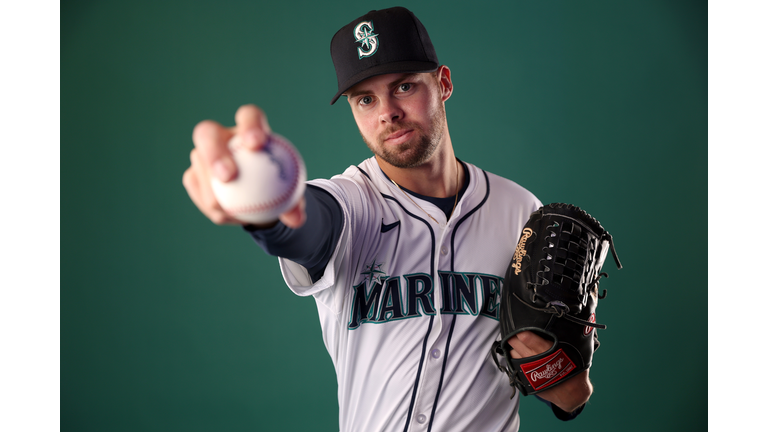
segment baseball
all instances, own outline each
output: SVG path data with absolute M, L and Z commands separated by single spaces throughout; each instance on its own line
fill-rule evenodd
M 233 137 L 228 144 L 238 169 L 237 179 L 225 183 L 213 178 L 212 183 L 213 192 L 222 208 L 231 216 L 241 221 L 251 223 L 264 223 L 277 220 L 281 214 L 292 208 L 303 195 L 305 189 L 306 175 L 305 165 L 299 153 L 291 143 L 283 137 L 273 133 L 269 137 L 267 144 L 260 150 L 252 151 L 242 147 L 238 136 Z

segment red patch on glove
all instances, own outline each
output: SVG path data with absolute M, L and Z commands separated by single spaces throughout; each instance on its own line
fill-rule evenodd
M 569 372 L 575 369 L 575 365 L 561 348 L 558 351 L 546 357 L 520 366 L 527 379 L 535 391 L 542 389 L 551 385 L 567 376 Z

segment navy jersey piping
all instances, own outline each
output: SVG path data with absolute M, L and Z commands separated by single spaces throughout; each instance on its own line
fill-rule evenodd
M 439 399 L 441 393 L 444 376 L 449 354 L 451 341 L 456 321 L 457 316 L 453 315 L 452 321 L 445 347 L 445 351 L 441 373 L 438 387 L 433 405 L 428 431 L 428 432 L 432 430 L 433 423 Z M 479 204 L 460 219 L 454 228 L 451 235 L 451 264 L 450 268 L 452 272 L 456 272 L 455 265 L 455 236 L 459 227 L 464 221 L 485 204 L 489 196 L 490 190 L 489 179 L 487 173 L 483 171 L 486 183 L 486 194 Z
M 369 174 L 364 170 L 358 166 L 355 167 L 362 173 L 370 180 L 372 181 L 372 180 Z M 382 195 L 384 195 L 383 192 Z
M 455 271 L 455 238 L 458 227 L 487 202 L 490 194 L 490 185 L 489 178 L 486 171 L 482 171 L 485 178 L 486 186 L 486 193 L 482 200 L 476 207 L 471 210 L 458 221 L 452 232 L 451 237 L 451 271 Z
M 430 418 L 430 424 L 429 422 L 428 432 L 432 431 L 433 422 L 434 420 L 438 402 L 442 387 L 447 363 L 449 354 L 452 336 L 455 326 L 457 316 L 454 314 L 452 318 L 452 321 L 446 343 L 444 357 L 441 372 L 440 378 L 437 391 Z
M 418 385 L 420 381 L 422 370 L 427 349 L 427 344 L 434 320 L 434 315 L 431 315 L 428 328 L 423 341 L 421 354 L 416 378 L 414 382 L 412 394 L 405 425 L 404 430 L 407 432 L 413 412 Z M 399 205 L 405 213 L 415 219 L 420 221 L 426 225 L 430 233 L 432 246 L 430 256 L 430 274 L 434 274 L 435 239 L 434 233 L 428 222 L 424 219 L 410 212 L 395 198 L 380 192 L 385 199 L 391 200 Z M 362 169 L 360 170 L 367 175 Z

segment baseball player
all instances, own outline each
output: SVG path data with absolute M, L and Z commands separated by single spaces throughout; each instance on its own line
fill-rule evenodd
M 184 184 L 195 205 L 216 224 L 241 224 L 267 253 L 278 256 L 285 283 L 295 294 L 315 298 L 325 344 L 338 377 L 339 427 L 341 431 L 516 431 L 519 426 L 519 397 L 491 359 L 489 348 L 499 336 L 498 308 L 505 271 L 525 221 L 542 204 L 533 194 L 516 184 L 455 157 L 446 119 L 445 104 L 452 94 L 451 70 L 440 63 L 423 23 L 404 7 L 369 12 L 340 29 L 330 43 L 339 86 L 330 104 L 345 96 L 361 134 L 374 156 L 332 178 L 309 181 L 303 200 L 273 223 L 258 226 L 244 224 L 223 212 L 209 187 L 211 175 L 227 182 L 238 175 L 226 143 L 236 133 L 247 147 L 255 150 L 264 145 L 271 131 L 263 111 L 251 104 L 238 109 L 235 128 L 226 128 L 210 120 L 199 123 L 193 131 L 192 165 L 184 174 Z M 592 390 L 587 371 L 561 385 L 538 395 L 560 419 L 569 420 L 580 413 Z M 553 343 L 526 331 L 509 340 L 516 356 L 525 357 L 546 351 Z

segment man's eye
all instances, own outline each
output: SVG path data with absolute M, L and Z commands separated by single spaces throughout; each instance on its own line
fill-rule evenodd
M 359 101 L 360 104 L 363 105 L 367 105 L 371 103 L 372 103 L 372 97 L 368 96 L 363 96 Z
M 412 84 L 408 83 L 404 83 L 399 86 L 399 90 L 402 92 L 406 92 L 410 90 L 412 88 Z

